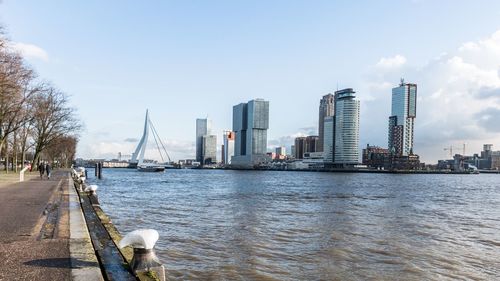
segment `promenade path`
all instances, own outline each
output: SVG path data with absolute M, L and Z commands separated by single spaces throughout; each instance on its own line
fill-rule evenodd
M 69 240 L 68 187 L 68 172 L 56 171 L 50 180 L 46 179 L 41 180 L 38 178 L 23 182 L 0 185 L 0 280 L 70 280 L 71 275 L 70 264 Z

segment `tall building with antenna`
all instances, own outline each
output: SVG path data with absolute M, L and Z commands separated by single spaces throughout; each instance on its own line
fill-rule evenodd
M 404 79 L 401 79 L 400 85 L 392 89 L 392 97 L 391 116 L 389 117 L 388 140 L 388 147 L 391 154 L 395 156 L 407 156 L 413 154 L 414 134 L 414 127 L 416 115 L 417 91 L 417 84 L 405 83 Z

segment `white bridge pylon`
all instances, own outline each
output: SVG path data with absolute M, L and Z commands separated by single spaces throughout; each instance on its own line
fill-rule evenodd
M 168 162 L 171 162 L 169 155 L 162 141 L 149 117 L 149 113 L 146 109 L 146 114 L 143 134 L 131 158 L 130 162 L 134 163 L 138 163 L 139 166 L 143 164 L 144 160 L 144 156 L 148 142 L 149 134 L 150 129 L 154 139 L 159 153 L 163 163 L 168 159 Z

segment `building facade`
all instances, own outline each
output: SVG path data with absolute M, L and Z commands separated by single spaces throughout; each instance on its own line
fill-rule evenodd
M 202 118 L 198 118 L 197 120 L 196 118 L 196 161 L 202 163 L 204 158 L 203 153 L 203 136 L 212 134 L 211 133 L 211 122 L 212 121 L 207 118 L 203 119 Z
M 223 132 L 223 137 L 222 154 L 222 158 L 221 160 L 223 165 L 230 165 L 232 156 L 234 156 L 234 152 L 235 134 L 234 132 L 227 130 Z
M 207 165 L 216 164 L 217 162 L 216 156 L 217 152 L 217 139 L 216 135 L 204 135 L 202 138 L 202 154 L 203 156 L 202 161 L 202 165 Z
M 376 146 L 370 146 L 368 143 L 367 146 L 362 152 L 362 164 L 372 168 L 383 169 L 391 169 L 391 159 L 389 149 Z
M 333 163 L 334 157 L 334 116 L 325 117 L 324 122 L 323 146 L 323 154 L 324 162 L 329 163 Z
M 350 166 L 359 164 L 359 122 L 360 104 L 359 100 L 355 99 L 355 91 L 351 88 L 335 91 L 335 103 L 334 107 L 335 111 L 334 136 L 335 134 L 334 155 L 334 164 L 338 166 Z
M 389 117 L 388 140 L 388 148 L 391 153 L 396 156 L 408 156 L 413 154 L 414 134 L 414 127 L 416 115 L 417 84 L 405 83 L 402 78 L 399 86 L 392 89 L 392 97 L 391 116 Z
M 303 159 L 305 153 L 317 152 L 317 146 L 319 137 L 317 136 L 307 136 L 305 137 L 296 137 L 294 141 L 294 148 L 295 152 L 294 157 L 296 159 Z
M 307 136 L 305 140 L 304 154 L 305 153 L 318 152 L 318 150 L 319 136 Z
M 323 96 L 321 100 L 320 99 L 319 112 L 318 133 L 319 137 L 316 149 L 316 152 L 323 152 L 324 150 L 324 130 L 325 118 L 330 117 L 334 115 L 334 95 L 333 95 L 329 93 L 329 94 Z
M 285 157 L 286 155 L 286 148 L 283 146 L 279 146 L 281 147 L 276 147 L 275 152 L 278 155 Z
M 294 141 L 294 158 L 297 159 L 303 159 L 303 156 L 305 151 L 305 147 L 306 137 L 296 137 Z
M 233 167 L 240 168 L 250 168 L 263 162 L 267 161 L 266 153 L 267 151 L 267 132 L 269 125 L 269 102 L 261 99 L 256 99 L 245 103 L 238 104 L 233 107 L 233 130 L 235 134 L 234 156 L 232 157 L 231 164 Z

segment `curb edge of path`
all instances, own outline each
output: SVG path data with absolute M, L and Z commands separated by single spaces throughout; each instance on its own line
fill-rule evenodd
M 104 281 L 99 263 L 92 245 L 86 222 L 81 208 L 79 196 L 77 195 L 72 178 L 69 177 L 68 186 L 69 202 L 70 238 L 69 242 L 71 262 L 71 280 L 78 281 Z

